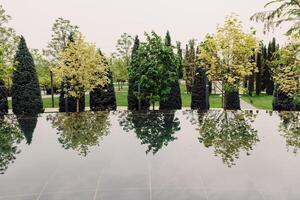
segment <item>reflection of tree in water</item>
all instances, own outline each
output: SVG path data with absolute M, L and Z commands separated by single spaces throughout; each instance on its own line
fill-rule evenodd
M 12 117 L 8 117 L 4 118 L 0 116 L 0 174 L 4 174 L 7 169 L 9 164 L 14 162 L 16 158 L 16 154 L 18 154 L 21 152 L 18 148 L 18 144 L 23 140 L 23 137 L 15 121 Z
M 235 165 L 235 160 L 239 158 L 240 151 L 245 151 L 247 155 L 249 155 L 253 145 L 254 145 L 259 141 L 257 131 L 251 127 L 251 123 L 254 121 L 255 117 L 252 112 L 246 112 L 224 111 L 211 111 L 206 113 L 199 113 L 199 130 L 200 134 L 199 141 L 205 145 L 205 147 L 213 147 L 215 150 L 215 155 L 221 157 L 224 163 L 230 167 Z
M 65 149 L 72 149 L 79 152 L 79 154 L 83 156 L 87 156 L 90 147 L 99 145 L 101 138 L 109 134 L 109 127 L 110 125 L 108 120 L 109 112 L 98 112 L 94 113 L 90 112 L 85 112 L 83 113 L 61 113 L 47 117 L 49 118 L 47 119 L 52 121 L 52 126 L 58 130 L 59 137 L 59 141 Z
M 37 124 L 37 120 L 38 116 L 17 116 L 17 120 L 20 128 L 26 139 L 28 145 L 30 145 L 32 141 L 33 133 L 35 129 Z
M 171 142 L 177 139 L 174 135 L 176 132 L 180 130 L 180 123 L 178 117 L 175 118 L 175 111 L 162 112 L 150 111 L 147 112 L 132 112 L 124 113 L 120 118 L 120 125 L 124 127 L 124 130 L 128 132 L 132 130 L 136 133 L 137 137 L 143 142 L 140 143 L 148 145 L 148 149 L 145 153 L 153 152 L 155 155 L 163 146 L 167 146 L 169 142 Z
M 292 148 L 294 153 L 297 154 L 298 150 L 300 147 L 300 113 L 298 112 L 280 112 L 279 115 L 282 121 L 279 126 L 280 133 L 281 131 L 283 136 L 285 137 L 288 149 L 291 147 Z

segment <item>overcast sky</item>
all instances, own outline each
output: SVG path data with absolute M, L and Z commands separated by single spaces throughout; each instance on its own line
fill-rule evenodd
M 42 49 L 46 47 L 51 35 L 51 28 L 55 19 L 59 17 L 63 17 L 72 21 L 72 23 L 78 25 L 88 41 L 93 42 L 107 54 L 114 51 L 117 40 L 123 32 L 142 37 L 144 32 L 153 30 L 164 36 L 167 29 L 170 31 L 173 42 L 181 40 L 184 45 L 189 39 L 194 38 L 201 41 L 207 33 L 213 33 L 217 25 L 223 23 L 225 16 L 233 12 L 239 15 L 244 24 L 245 31 L 252 26 L 258 30 L 258 36 L 262 39 L 266 40 L 272 37 L 273 33 L 263 36 L 262 31 L 262 26 L 248 20 L 253 13 L 263 10 L 264 4 L 270 0 L 0 0 L 0 2 L 13 19 L 10 24 L 18 33 L 24 35 L 27 41 L 29 47 Z M 275 34 L 282 44 L 285 40 L 283 34 L 283 30 L 279 30 Z

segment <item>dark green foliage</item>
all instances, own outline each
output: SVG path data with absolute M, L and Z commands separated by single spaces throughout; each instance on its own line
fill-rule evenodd
M 17 116 L 17 119 L 20 129 L 24 135 L 26 139 L 28 145 L 30 145 L 32 141 L 33 135 L 35 129 L 37 124 L 37 120 L 38 116 Z
M 266 93 L 269 95 L 273 95 L 275 86 L 274 83 L 274 81 L 272 79 L 272 75 L 271 64 L 274 58 L 273 55 L 277 50 L 278 45 L 276 44 L 276 40 L 277 39 L 273 38 L 272 42 L 269 43 L 267 53 L 267 61 L 265 67 L 265 78 L 266 84 L 265 82 L 266 88 Z
M 273 104 L 273 110 L 276 111 L 293 111 L 295 110 L 295 106 L 293 102 L 293 98 L 288 96 L 287 94 L 283 92 L 278 90 L 279 89 L 275 89 L 273 100 L 272 106 Z
M 209 96 L 208 79 L 206 75 L 205 70 L 201 68 L 199 68 L 196 70 L 196 74 L 194 80 L 192 91 L 192 96 L 191 109 L 205 110 L 209 110 L 210 105 L 209 104 Z
M 179 80 L 177 80 L 173 82 L 170 87 L 171 87 L 171 89 L 169 97 L 165 100 L 160 101 L 160 110 L 178 110 L 182 109 L 182 105 L 181 92 L 180 87 Z
M 229 92 L 225 91 L 225 109 L 228 110 L 239 110 L 241 109 L 240 104 L 239 92 L 237 91 L 231 91 Z
M 35 114 L 43 112 L 43 103 L 42 101 L 38 78 L 33 59 L 28 49 L 24 38 L 21 37 L 16 55 L 14 61 L 16 66 L 16 70 L 14 71 L 12 81 L 13 81 L 12 88 L 12 100 L 13 110 L 14 114 L 21 115 L 26 114 Z
M 263 92 L 266 88 L 267 82 L 266 84 L 267 80 L 266 81 L 267 74 L 266 76 L 267 72 L 267 49 L 265 45 L 263 45 L 262 48 L 262 73 L 261 88 Z
M 255 73 L 253 69 L 252 73 L 249 78 L 248 88 L 248 92 L 250 96 L 252 96 L 254 91 L 254 85 L 255 77 Z
M 165 99 L 161 99 L 160 104 L 160 110 L 172 110 L 181 109 L 182 107 L 182 103 L 180 87 L 179 80 L 179 74 L 178 77 L 178 78 L 172 82 L 169 86 L 171 89 L 169 94 L 167 98 Z M 165 43 L 167 47 L 171 47 L 171 38 L 169 32 L 169 30 L 166 35 L 165 42 Z M 175 69 L 171 69 L 171 71 L 177 71 L 177 74 L 178 72 L 178 70 L 176 70 L 176 67 L 178 67 L 174 65 L 169 67 L 175 67 Z
M 4 82 L 5 81 L 0 80 L 0 115 L 3 114 L 9 113 L 8 112 L 8 108 L 7 93 L 6 88 Z
M 128 95 L 127 100 L 128 98 L 128 110 L 138 110 L 139 106 L 138 104 L 138 100 L 134 93 L 134 91 L 137 91 L 137 81 L 139 80 L 134 79 L 133 74 L 129 75 L 131 74 L 129 73 L 128 87 Z M 136 36 L 135 39 L 133 49 L 132 48 L 131 60 L 134 60 L 135 56 L 140 44 L 138 36 Z M 130 68 L 134 67 L 133 65 L 132 67 L 132 62 Z M 131 71 L 132 71 L 132 69 L 130 70 L 129 68 L 129 72 Z
M 254 87 L 255 83 L 254 84 L 255 80 L 255 68 L 253 68 L 252 71 L 251 75 L 249 77 L 248 92 L 250 96 L 252 96 L 254 91 Z M 255 56 L 252 57 L 252 62 L 255 62 Z
M 175 136 L 175 133 L 180 130 L 180 124 L 179 119 L 175 117 L 175 111 L 163 112 L 150 111 L 148 112 L 135 112 L 123 113 L 126 115 L 121 116 L 120 125 L 123 126 L 124 130 L 128 132 L 133 130 L 137 136 L 142 142 L 140 143 L 148 146 L 146 153 L 153 152 L 155 155 L 162 147 L 166 146 L 171 142 L 177 139 Z
M 132 65 L 129 71 L 129 76 L 135 80 L 136 80 L 133 89 L 133 94 L 143 100 L 152 103 L 150 104 L 154 107 L 155 102 L 159 101 L 163 101 L 166 99 L 168 99 L 171 94 L 172 85 L 178 78 L 178 62 L 177 55 L 173 52 L 173 48 L 165 45 L 161 38 L 154 31 L 149 34 L 145 33 L 146 38 L 146 42 L 142 43 L 141 44 L 132 60 Z
M 172 46 L 171 41 L 171 39 L 169 31 L 167 31 L 165 39 L 165 45 L 168 46 Z
M 183 79 L 183 56 L 181 47 L 181 43 L 179 42 L 177 42 L 177 53 L 179 60 L 179 64 L 178 73 L 179 79 Z
M 196 55 L 195 44 L 195 40 L 190 40 L 189 43 L 190 44 L 186 46 L 185 59 L 185 64 L 186 80 L 186 84 L 187 92 L 191 93 L 193 81 L 194 75 L 195 77 L 196 63 Z
M 112 73 L 109 69 L 108 77 L 110 80 L 110 81 L 106 86 L 102 87 L 100 86 L 95 89 L 91 92 L 90 93 L 90 107 L 91 111 L 97 111 L 112 110 L 116 110 L 117 107 L 116 102 L 116 98 L 115 91 L 113 83 Z
M 67 96 L 65 91 L 68 91 L 70 87 L 67 80 L 66 80 L 61 83 L 61 88 L 59 100 L 59 112 L 77 112 L 77 103 L 76 98 L 71 96 Z M 79 101 L 79 112 L 83 112 L 85 109 L 85 94 L 84 90 L 82 90 L 82 94 Z
M 257 54 L 256 67 L 257 65 L 256 79 L 256 94 L 257 96 L 261 94 L 262 88 L 262 55 L 263 54 L 259 53 Z

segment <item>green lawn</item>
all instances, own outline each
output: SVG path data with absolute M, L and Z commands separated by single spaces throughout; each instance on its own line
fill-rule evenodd
M 273 96 L 264 94 L 260 94 L 262 95 L 256 96 L 256 95 L 251 97 L 248 95 L 242 95 L 242 97 L 241 98 L 248 103 L 252 104 L 255 107 L 259 109 L 270 110 L 272 110 L 272 106 Z
M 127 92 L 120 92 L 116 91 L 117 105 L 120 106 L 127 106 Z M 213 108 L 221 108 L 221 99 L 220 95 L 211 95 L 210 98 L 210 107 Z M 183 107 L 190 108 L 191 102 L 191 94 L 189 94 L 185 93 L 185 89 L 183 88 L 182 87 L 182 92 L 181 97 L 182 95 L 182 101 Z M 51 98 L 43 98 L 43 103 L 45 108 L 51 108 L 52 104 L 51 103 Z M 57 97 L 56 96 L 54 100 L 55 104 L 55 107 L 58 107 L 59 102 L 59 98 Z M 87 95 L 86 98 L 86 107 L 89 107 L 89 95 Z M 11 109 L 11 101 L 9 101 L 9 106 Z

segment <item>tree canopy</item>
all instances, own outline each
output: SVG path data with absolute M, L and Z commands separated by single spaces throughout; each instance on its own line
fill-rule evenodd
M 177 56 L 173 51 L 171 47 L 165 45 L 160 36 L 159 36 L 154 32 L 149 33 L 151 34 L 145 33 L 146 38 L 146 42 L 140 44 L 132 61 L 132 66 L 129 70 L 129 76 L 135 80 L 135 84 L 136 86 L 134 92 L 135 96 L 144 100 L 150 101 L 154 106 L 154 102 L 166 99 L 170 93 L 171 89 L 170 85 L 176 80 L 178 80 L 178 64 L 179 64 Z M 137 85 L 139 84 L 141 93 L 139 93 Z
M 299 34 L 300 28 L 300 1 L 298 0 L 272 0 L 266 4 L 264 8 L 267 8 L 271 6 L 275 6 L 275 9 L 273 9 L 266 11 L 259 12 L 255 14 L 251 17 L 252 20 L 256 20 L 258 22 L 264 22 L 264 27 L 265 31 L 269 31 L 274 28 L 278 27 L 284 23 L 289 22 L 291 22 L 291 25 L 287 32 L 288 35 L 297 34 Z
M 79 100 L 82 95 L 82 91 L 91 91 L 99 86 L 104 86 L 108 83 L 107 70 L 107 65 L 102 61 L 104 60 L 98 51 L 94 44 L 92 44 L 85 42 L 83 37 L 80 33 L 75 35 L 74 36 L 74 41 L 68 43 L 67 47 L 61 52 L 59 59 L 59 66 L 54 69 L 54 73 L 57 79 L 61 82 L 67 79 L 69 86 L 66 91 L 64 91 L 67 96 L 73 97 L 77 99 L 77 109 L 79 105 Z

